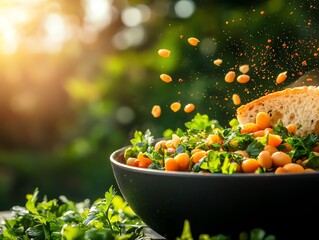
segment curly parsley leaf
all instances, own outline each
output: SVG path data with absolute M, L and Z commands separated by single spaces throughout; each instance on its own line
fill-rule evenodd
M 191 121 L 185 123 L 185 126 L 189 129 L 195 129 L 200 131 L 205 130 L 209 128 L 220 128 L 221 130 L 221 127 L 218 122 L 217 120 L 210 120 L 208 115 L 204 114 L 202 115 L 198 113 L 197 113 Z
M 317 170 L 319 170 L 319 156 L 314 153 L 315 152 L 310 152 L 307 163 L 306 163 L 305 167 L 307 168 L 311 168 Z
M 257 157 L 262 150 L 264 149 L 264 145 L 260 142 L 256 140 L 253 141 L 253 142 L 249 144 L 246 150 L 246 151 L 249 155 L 249 156 L 253 157 Z
M 80 239 L 99 239 L 103 240 L 114 239 L 128 240 L 129 239 L 142 239 L 144 236 L 143 229 L 145 225 L 134 213 L 125 201 L 117 194 L 112 186 L 105 194 L 105 198 L 96 200 L 92 205 L 86 200 L 81 203 L 75 203 L 66 199 L 66 197 L 61 196 L 59 201 L 56 199 L 48 200 L 45 197 L 42 202 L 38 202 L 38 196 L 39 192 L 37 188 L 32 195 L 28 193 L 26 207 L 17 206 L 12 208 L 13 218 L 5 220 L 4 225 L 0 227 L 0 240 L 27 239 L 50 239 L 54 240 L 63 239 L 69 240 Z

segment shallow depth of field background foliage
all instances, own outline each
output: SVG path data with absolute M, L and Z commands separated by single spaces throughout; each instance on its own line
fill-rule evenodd
M 112 151 L 127 145 L 135 130 L 151 130 L 155 136 L 161 137 L 164 129 L 181 127 L 197 113 L 205 113 L 225 126 L 234 116 L 236 107 L 231 100 L 232 93 L 238 93 L 244 103 L 269 91 L 281 89 L 306 71 L 316 66 L 319 45 L 317 41 L 318 17 L 318 8 L 313 1 L 288 1 L 284 0 L 250 1 L 215 0 L 209 1 L 177 0 L 72 0 L 2 0 L 0 6 L 0 210 L 8 210 L 11 206 L 25 203 L 25 194 L 30 193 L 37 187 L 50 198 L 66 194 L 71 200 L 95 199 L 102 196 L 111 185 L 116 185 L 108 159 Z M 230 70 L 238 71 L 238 66 L 249 63 L 251 80 L 246 86 L 238 83 L 226 84 L 222 78 Z M 192 101 L 196 106 L 195 112 L 186 114 L 182 110 L 174 114 L 168 107 L 173 101 L 180 101 L 183 106 Z M 162 117 L 154 119 L 149 112 L 154 104 L 162 105 Z M 288 71 L 288 80 L 280 86 L 275 84 L 276 75 L 284 71 Z M 164 59 L 157 55 L 158 48 L 168 48 L 172 52 L 170 58 Z M 168 84 L 158 79 L 161 72 L 172 75 L 173 82 Z M 196 48 L 187 44 L 187 37 L 196 37 L 201 41 Z M 217 58 L 224 60 L 220 68 L 212 63 Z

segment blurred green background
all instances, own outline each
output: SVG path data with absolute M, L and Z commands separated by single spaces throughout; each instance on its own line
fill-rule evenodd
M 240 94 L 243 104 L 270 91 L 281 89 L 307 71 L 317 66 L 318 42 L 318 7 L 314 1 L 287 1 L 283 0 L 249 1 L 214 0 L 210 1 L 176 0 L 72 0 L 1 0 L 0 8 L 0 210 L 9 210 L 12 206 L 25 204 L 25 195 L 38 187 L 41 192 L 51 198 L 65 195 L 72 200 L 95 199 L 103 196 L 111 185 L 116 185 L 108 159 L 113 151 L 129 144 L 135 130 L 150 129 L 156 137 L 161 137 L 164 129 L 181 127 L 197 113 L 204 113 L 217 120 L 225 127 L 234 116 L 236 108 L 231 99 L 234 93 Z M 229 84 L 224 81 L 224 75 L 230 70 L 238 71 L 238 66 L 249 63 L 251 81 L 244 85 L 236 82 Z M 169 105 L 178 100 L 183 106 L 191 102 L 197 107 L 193 113 L 171 112 Z M 162 106 L 161 118 L 153 118 L 150 112 L 154 103 Z M 276 75 L 288 70 L 288 80 L 280 85 L 275 84 Z M 171 57 L 163 59 L 156 52 L 161 48 L 171 49 Z M 158 78 L 162 72 L 172 76 L 173 82 L 165 83 Z M 188 37 L 197 37 L 201 42 L 195 47 L 187 43 Z M 218 58 L 224 60 L 221 66 L 214 65 L 213 61 Z

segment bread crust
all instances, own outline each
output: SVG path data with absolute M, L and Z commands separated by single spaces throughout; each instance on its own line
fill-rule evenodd
M 302 136 L 311 133 L 319 133 L 319 87 L 311 86 L 301 86 L 303 87 L 288 88 L 284 90 L 271 93 L 261 97 L 246 104 L 239 107 L 236 114 L 238 120 L 240 124 L 243 124 L 251 122 L 255 122 L 256 115 L 260 112 L 266 112 L 270 115 L 272 126 L 278 123 L 280 119 L 286 127 L 290 122 L 301 126 L 296 133 Z

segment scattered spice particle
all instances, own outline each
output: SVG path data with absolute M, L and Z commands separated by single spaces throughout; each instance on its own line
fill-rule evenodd
M 260 13 L 261 15 L 265 15 L 263 14 L 266 12 L 262 11 Z

